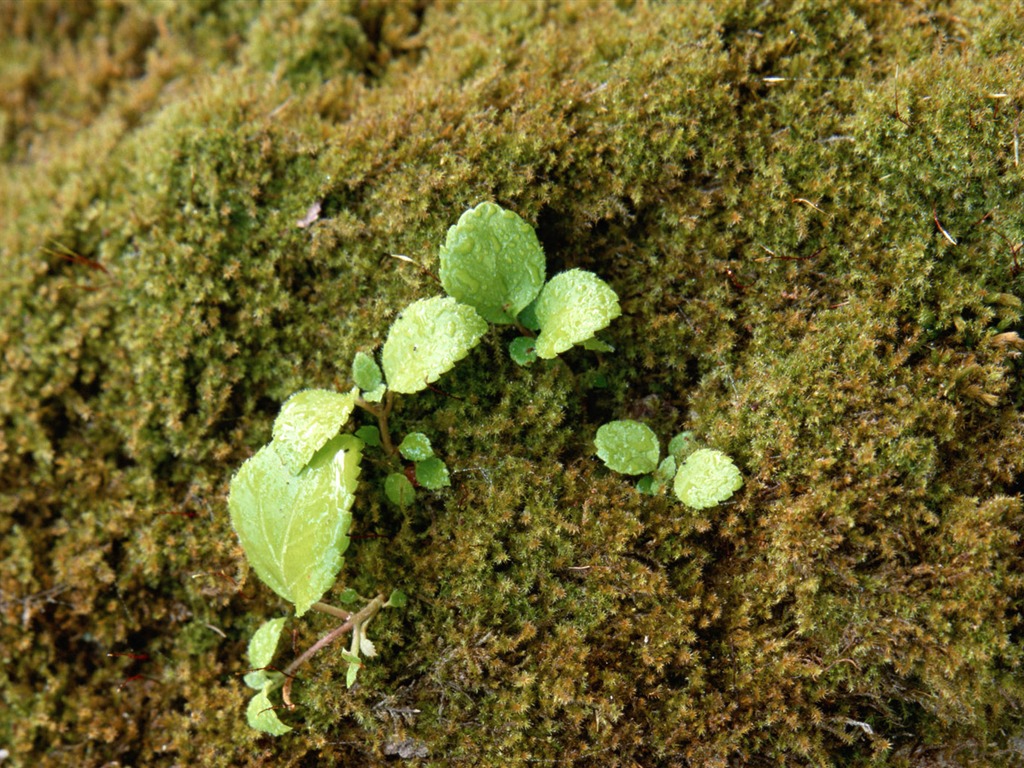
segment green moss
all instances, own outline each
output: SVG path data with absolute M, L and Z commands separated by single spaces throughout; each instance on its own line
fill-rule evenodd
M 955 3 L 946 10 L 877 3 L 735 2 L 697 9 L 642 4 L 16 3 L 0 7 L 0 258 L 6 271 L 0 285 L 0 741 L 15 764 L 225 764 L 244 753 L 252 762 L 381 764 L 404 749 L 427 754 L 423 764 L 698 765 L 919 765 L 922 761 L 1013 766 L 1022 733 L 1021 403 L 1022 196 L 1018 126 L 1021 18 L 995 4 Z M 394 433 L 427 432 L 448 465 L 452 486 L 399 513 L 376 490 L 389 469 L 369 467 L 354 512 L 354 539 L 338 589 L 404 589 L 409 607 L 374 620 L 379 656 L 346 691 L 340 650 L 325 650 L 294 689 L 302 708 L 278 714 L 297 730 L 273 743 L 244 729 L 244 642 L 263 621 L 285 610 L 246 570 L 225 510 L 230 472 L 270 437 L 272 418 L 290 393 L 310 386 L 347 390 L 353 352 L 379 347 L 397 310 L 436 292 L 437 250 L 459 213 L 484 198 L 515 210 L 537 229 L 552 274 L 575 267 L 595 271 L 622 297 L 608 361 L 569 351 L 564 365 L 519 367 L 505 353 L 511 337 L 494 330 L 432 391 L 402 399 L 391 417 Z M 637 493 L 590 454 L 596 426 L 623 417 L 663 424 L 666 436 L 685 429 L 735 458 L 746 483 L 735 503 L 701 513 Z M 331 625 L 310 619 L 295 647 L 307 647 Z M 319 219 L 299 228 L 316 202 Z M 609 387 L 585 389 L 598 373 Z

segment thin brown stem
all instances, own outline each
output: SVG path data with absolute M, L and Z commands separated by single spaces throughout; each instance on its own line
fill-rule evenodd
M 282 691 L 282 697 L 285 704 L 290 710 L 293 706 L 290 697 L 291 687 L 295 671 L 320 650 L 352 630 L 357 629 L 375 615 L 385 605 L 386 600 L 384 594 L 379 594 L 370 603 L 357 613 L 350 616 L 344 624 L 332 630 L 304 652 L 287 667 L 283 672 L 286 678 Z
M 322 602 L 316 602 L 311 607 L 316 610 L 336 617 L 346 621 L 351 617 L 351 613 Z

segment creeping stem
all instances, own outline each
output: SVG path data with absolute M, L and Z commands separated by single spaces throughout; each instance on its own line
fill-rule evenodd
M 282 697 L 286 706 L 290 709 L 294 706 L 290 699 L 290 693 L 295 671 L 307 661 L 316 653 L 350 631 L 359 632 L 360 628 L 375 615 L 384 606 L 386 599 L 383 594 L 378 594 L 370 603 L 357 613 L 353 615 L 348 615 L 348 619 L 345 623 L 331 631 L 309 648 L 290 664 L 283 672 L 286 679 L 282 691 Z M 329 613 L 336 615 L 345 613 L 333 608 Z M 319 602 L 315 607 L 325 605 Z

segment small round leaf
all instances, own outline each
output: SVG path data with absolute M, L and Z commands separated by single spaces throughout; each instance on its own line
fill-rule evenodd
M 418 432 L 412 432 L 405 436 L 398 448 L 403 457 L 410 461 L 421 461 L 430 458 L 434 453 L 429 438 L 424 433 Z
M 621 314 L 618 297 L 614 290 L 593 273 L 579 269 L 573 269 L 554 276 L 544 287 L 537 301 L 535 311 L 541 330 L 536 342 L 536 352 L 539 358 L 551 359 L 576 344 L 586 342 Z
M 509 346 L 510 357 L 520 366 L 527 366 L 536 361 L 537 357 L 535 350 L 535 338 L 521 336 L 514 339 Z
M 631 420 L 621 420 L 607 423 L 599 428 L 595 440 L 598 455 L 609 468 L 622 474 L 633 475 L 652 473 L 658 468 L 659 448 L 657 436 L 646 424 Z
M 484 202 L 463 213 L 456 225 L 452 226 L 440 251 L 440 279 L 448 294 L 463 303 L 474 307 L 486 321 L 497 324 L 512 323 L 521 310 L 537 296 L 544 282 L 545 272 L 545 256 L 534 229 L 518 215 L 491 202 Z
M 411 505 L 415 498 L 415 491 L 413 485 L 405 475 L 401 473 L 392 473 L 387 476 L 384 486 L 385 494 L 390 501 L 403 509 Z
M 382 351 L 382 364 L 388 385 L 393 391 L 408 394 L 422 390 L 449 370 L 477 344 L 487 329 L 487 323 L 473 308 L 459 303 L 448 297 L 436 297 L 415 302 L 400 313 L 390 330 Z
M 415 463 L 416 480 L 421 486 L 430 490 L 436 490 L 450 486 L 449 472 L 444 462 L 436 456 Z
M 743 481 L 739 471 L 729 456 L 720 451 L 709 449 L 699 449 L 691 454 L 678 470 L 674 483 L 675 494 L 682 502 L 695 509 L 703 509 L 714 506 L 726 500 L 742 487 Z

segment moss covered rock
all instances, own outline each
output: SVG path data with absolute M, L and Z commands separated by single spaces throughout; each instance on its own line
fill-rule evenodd
M 943 9 L 875 2 L 558 3 L 42 2 L 0 4 L 0 351 L 0 744 L 15 765 L 382 764 L 401 756 L 429 765 L 659 766 L 1020 764 L 1024 725 L 1022 506 L 1021 270 L 1024 205 L 1019 145 L 1024 21 L 1001 4 L 955 2 Z M 477 200 L 495 200 L 535 226 L 551 274 L 580 267 L 598 274 L 622 299 L 608 360 L 569 350 L 562 365 L 516 366 L 494 330 L 433 390 L 399 400 L 390 419 L 396 434 L 428 433 L 450 468 L 451 487 L 402 511 L 385 502 L 370 467 L 353 506 L 353 540 L 336 590 L 408 592 L 408 608 L 374 619 L 377 657 L 349 691 L 341 649 L 326 649 L 292 689 L 300 708 L 277 713 L 294 730 L 274 740 L 245 727 L 247 637 L 285 607 L 248 573 L 226 511 L 230 473 L 268 439 L 282 401 L 305 387 L 346 391 L 353 352 L 378 348 L 401 308 L 436 293 L 437 251 L 449 226 Z M 736 458 L 745 482 L 736 504 L 680 515 L 678 502 L 639 494 L 591 455 L 596 426 L 626 417 L 687 431 Z M 324 616 L 295 627 L 303 648 L 334 626 Z

